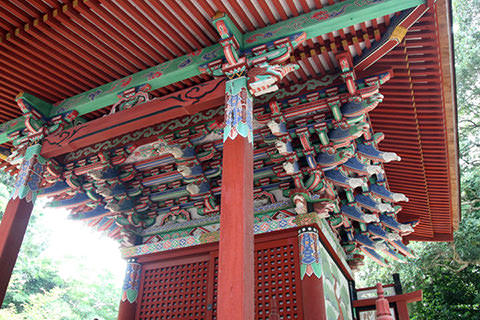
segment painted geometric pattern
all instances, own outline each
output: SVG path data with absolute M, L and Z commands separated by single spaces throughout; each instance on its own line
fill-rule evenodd
M 203 235 L 189 236 L 140 245 L 138 246 L 122 248 L 120 249 L 123 257 L 126 258 L 138 256 L 153 253 L 188 247 L 218 241 L 218 234 L 214 234 L 210 237 Z M 298 219 L 302 215 L 277 220 L 273 220 L 256 223 L 254 226 L 254 233 L 259 234 L 298 227 L 298 226 L 303 225 L 302 219 Z M 344 267 L 348 270 L 350 274 L 352 273 L 346 261 L 344 252 L 343 250 L 339 250 L 340 246 L 329 226 L 327 224 L 323 219 L 317 219 L 316 223 L 320 228 L 321 232 L 325 235 L 328 240 L 335 248 L 338 255 L 342 261 Z M 311 224 L 309 220 L 305 220 L 305 224 Z
M 320 245 L 318 233 L 315 228 L 312 227 L 300 228 L 298 237 L 299 241 L 301 270 L 301 279 L 304 279 L 305 276 L 312 277 L 321 278 L 322 274 L 322 264 L 318 253 Z
M 216 238 L 214 237 L 209 238 L 198 236 L 188 236 L 186 237 L 172 239 L 131 247 L 121 249 L 122 256 L 125 258 L 143 255 L 151 253 L 165 251 L 175 249 L 188 247 L 205 243 L 214 242 Z M 295 222 L 295 217 L 288 217 L 288 218 L 276 220 L 266 221 L 255 224 L 254 229 L 255 234 L 259 234 L 292 228 L 299 226 Z
M 121 301 L 123 302 L 127 300 L 131 303 L 133 303 L 137 300 L 139 287 L 140 285 L 140 281 L 141 265 L 137 263 L 128 263 L 123 286 L 122 289 L 122 294 Z
M 164 251 L 188 247 L 190 246 L 202 244 L 200 240 L 200 236 L 188 236 L 186 237 L 178 238 L 161 241 L 133 247 L 123 248 L 121 249 L 122 255 L 125 258 L 147 254 L 151 253 Z

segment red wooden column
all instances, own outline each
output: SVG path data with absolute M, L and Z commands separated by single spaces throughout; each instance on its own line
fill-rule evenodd
M 326 312 L 321 263 L 319 256 L 320 245 L 318 231 L 315 227 L 303 227 L 299 229 L 300 266 L 301 276 L 302 300 L 304 316 L 303 319 L 308 320 L 326 320 Z
M 8 203 L 0 225 L 0 306 L 2 305 L 13 269 L 21 246 L 34 204 L 44 167 L 38 156 L 42 145 L 34 145 L 27 149 L 14 186 L 15 188 L 11 198 Z
M 129 260 L 127 264 L 126 272 L 122 289 L 122 294 L 121 301 L 119 307 L 118 320 L 131 320 L 135 319 L 137 308 L 137 304 L 140 281 L 141 270 L 142 268 L 141 264 L 137 263 L 133 260 Z
M 409 313 L 406 301 L 397 301 L 396 304 L 398 315 L 398 319 L 401 320 L 410 320 Z
M 247 89 L 247 78 L 243 76 L 227 81 L 226 85 L 225 106 L 225 122 L 223 152 L 222 188 L 220 226 L 219 261 L 217 319 L 224 320 L 247 320 L 254 319 L 254 270 L 253 201 L 253 148 L 252 125 L 252 98 Z

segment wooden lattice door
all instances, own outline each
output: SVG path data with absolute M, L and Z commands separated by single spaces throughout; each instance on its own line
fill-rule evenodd
M 300 274 L 298 262 L 298 248 L 295 237 L 281 240 L 258 243 L 255 246 L 255 306 L 256 320 L 268 320 L 273 307 L 272 303 L 275 299 L 276 307 L 280 320 L 293 319 L 303 319 L 303 310 L 301 306 Z M 216 319 L 216 300 L 218 276 L 218 258 L 215 256 L 213 310 L 212 319 Z
M 176 319 L 194 320 L 207 319 L 211 318 L 208 308 L 207 309 L 209 292 L 208 283 L 209 257 L 200 257 L 192 261 L 178 260 L 165 263 L 158 263 L 151 265 L 146 265 L 142 273 L 142 284 L 137 315 L 137 320 L 153 320 Z
M 184 319 L 189 320 L 207 320 L 216 319 L 216 302 L 218 275 L 218 251 L 212 251 L 203 255 L 184 259 L 173 259 L 145 264 L 142 273 L 142 279 L 136 320 L 142 320 Z M 303 311 L 301 305 L 301 295 L 298 260 L 298 249 L 296 237 L 256 243 L 255 248 L 255 311 L 257 320 L 268 320 L 272 311 L 272 302 L 275 301 L 277 311 L 280 319 L 303 319 Z

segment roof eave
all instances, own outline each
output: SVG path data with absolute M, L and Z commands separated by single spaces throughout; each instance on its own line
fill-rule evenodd
M 451 202 L 452 233 L 458 228 L 461 217 L 460 202 L 460 174 L 458 152 L 458 128 L 455 65 L 454 47 L 452 21 L 452 9 L 451 0 L 439 0 L 436 5 L 437 20 L 439 33 L 439 48 L 441 60 L 442 82 L 445 113 L 445 124 L 447 141 L 449 178 Z

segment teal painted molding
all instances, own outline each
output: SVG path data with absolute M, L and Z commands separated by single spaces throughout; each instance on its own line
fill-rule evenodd
M 82 115 L 115 103 L 118 101 L 118 94 L 130 88 L 145 84 L 149 84 L 152 90 L 201 74 L 197 66 L 223 57 L 223 50 L 221 45 L 217 44 L 192 53 L 166 62 L 115 81 L 93 89 L 62 101 L 52 109 L 50 116 L 54 116 L 75 109 Z
M 21 99 L 26 103 L 27 103 L 34 108 L 34 109 L 45 117 L 49 117 L 51 113 L 52 108 L 52 104 L 46 102 L 30 94 L 25 92 L 20 92 L 15 99 L 17 102 Z
M 10 141 L 12 139 L 9 139 L 8 135 L 13 132 L 20 130 L 25 129 L 25 118 L 26 117 L 22 116 L 21 117 L 14 119 L 4 123 L 0 124 L 0 144 Z
M 256 46 L 269 42 L 275 39 L 283 38 L 295 33 L 302 32 L 306 32 L 308 40 L 352 25 L 418 6 L 424 4 L 425 0 L 348 0 L 320 9 L 280 22 L 270 26 L 247 33 L 243 35 L 243 47 L 247 49 Z
M 309 39 L 359 23 L 424 4 L 425 0 L 347 0 L 324 8 L 244 34 L 240 37 L 228 17 L 224 18 L 232 33 L 239 38 L 240 46 L 245 50 L 304 31 Z M 217 44 L 166 62 L 66 99 L 52 106 L 49 115 L 51 117 L 73 110 L 77 110 L 80 116 L 118 102 L 118 94 L 130 88 L 140 85 L 149 84 L 153 90 L 175 83 L 200 74 L 199 67 L 213 61 L 224 57 L 223 50 L 220 44 Z M 24 128 L 24 118 L 21 117 L 0 125 L 0 144 L 9 141 L 8 134 Z

